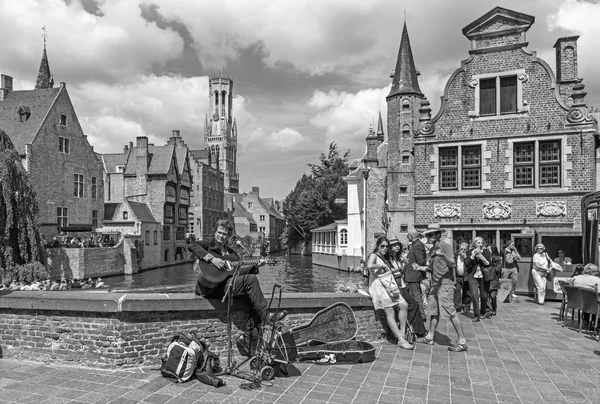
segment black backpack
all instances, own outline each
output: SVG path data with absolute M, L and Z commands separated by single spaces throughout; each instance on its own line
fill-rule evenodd
M 165 341 L 167 348 L 162 360 L 162 365 L 160 369 L 162 376 L 176 379 L 176 382 L 182 383 L 191 379 L 194 375 L 197 366 L 203 367 L 204 363 L 204 354 L 207 350 L 207 344 L 188 333 L 176 333 Z

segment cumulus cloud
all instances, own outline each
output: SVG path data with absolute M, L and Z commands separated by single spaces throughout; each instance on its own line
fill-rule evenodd
M 301 133 L 294 129 L 286 127 L 278 131 L 269 133 L 264 127 L 257 127 L 250 135 L 248 139 L 248 148 L 258 148 L 256 149 L 264 148 L 272 150 L 288 151 L 295 146 L 306 140 L 306 139 Z
M 79 86 L 68 88 L 85 133 L 90 137 L 90 143 L 96 147 L 96 151 L 103 153 L 118 152 L 124 144 L 135 140 L 135 136 L 148 136 L 150 140 L 158 145 L 165 143 L 174 129 L 180 130 L 182 138 L 191 148 L 204 148 L 204 133 L 205 115 L 208 110 L 208 77 L 195 77 L 140 75 L 126 83 L 111 85 L 95 82 L 87 82 Z M 237 118 L 243 128 L 254 117 L 245 110 L 245 98 L 236 95 L 234 102 Z
M 577 42 L 578 52 L 579 77 L 583 77 L 586 85 L 586 89 L 593 98 L 588 97 L 588 100 L 592 99 L 592 102 L 598 102 L 600 89 L 600 84 L 596 78 L 597 74 L 597 68 L 593 67 L 600 65 L 600 55 L 597 50 L 598 46 L 598 39 L 600 36 L 600 26 L 598 22 L 600 19 L 600 4 L 596 2 L 587 2 L 571 0 L 565 0 L 556 12 L 548 17 L 548 22 L 550 29 L 554 30 L 563 29 L 581 35 Z
M 82 82 L 88 79 L 110 81 L 122 80 L 151 70 L 152 65 L 161 65 L 182 54 L 183 48 L 183 40 L 178 33 L 170 28 L 159 28 L 156 23 L 145 21 L 138 1 L 101 0 L 97 2 L 98 11 L 95 15 L 87 12 L 78 0 L 69 1 L 53 0 L 42 1 L 28 0 L 21 0 L 0 6 L 2 21 L 0 25 L 0 37 L 12 40 L 3 40 L 0 55 L 0 64 L 6 72 L 21 71 L 37 72 L 42 52 L 41 26 L 45 26 L 48 34 L 47 45 L 51 70 L 55 75 L 56 81 Z M 8 0 L 2 0 L 1 3 L 8 3 Z
M 389 93 L 390 86 L 383 88 L 362 90 L 355 93 L 342 92 L 331 90 L 329 92 L 315 91 L 307 104 L 317 112 L 310 120 L 310 123 L 324 132 L 322 142 L 326 144 L 335 141 L 344 148 L 349 148 L 353 151 L 364 149 L 364 142 L 370 123 L 376 125 L 379 110 L 385 120 L 386 112 L 385 96 Z

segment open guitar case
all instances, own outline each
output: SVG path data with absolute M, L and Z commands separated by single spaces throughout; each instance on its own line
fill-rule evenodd
M 371 362 L 375 360 L 375 347 L 367 342 L 355 340 L 358 329 L 357 320 L 351 307 L 345 303 L 339 302 L 319 311 L 314 315 L 310 322 L 290 329 L 282 334 L 286 347 L 288 359 L 301 361 L 308 360 L 324 363 L 360 363 Z

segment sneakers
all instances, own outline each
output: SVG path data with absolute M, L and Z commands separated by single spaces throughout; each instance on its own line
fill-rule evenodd
M 464 343 L 460 343 L 448 347 L 448 351 L 455 352 L 461 352 L 466 351 L 468 350 L 468 346 L 466 342 Z
M 514 293 L 512 293 L 511 296 L 512 298 L 516 298 L 519 296 Z

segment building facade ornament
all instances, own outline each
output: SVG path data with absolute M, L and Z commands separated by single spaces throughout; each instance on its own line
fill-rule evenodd
M 474 78 L 469 81 L 469 85 L 471 88 L 475 88 L 479 83 L 479 80 L 476 78 Z
M 425 136 L 433 134 L 435 130 L 435 124 L 431 122 L 426 122 L 420 129 L 418 133 L 421 136 Z
M 585 107 L 574 107 L 569 110 L 566 118 L 569 123 L 581 123 L 588 122 L 593 123 L 593 117 L 589 113 L 588 109 Z
M 494 201 L 492 202 L 488 202 L 483 204 L 483 215 L 485 219 L 498 220 L 510 219 L 512 212 L 512 204 L 508 202 L 504 201 Z
M 536 216 L 551 217 L 555 217 L 566 216 L 566 201 L 544 201 L 542 202 L 536 202 Z
M 447 203 L 443 204 L 434 204 L 434 218 L 459 218 L 461 213 L 461 208 L 460 204 Z
M 518 79 L 523 82 L 523 83 L 528 81 L 529 77 L 527 73 L 522 73 L 518 75 Z

